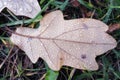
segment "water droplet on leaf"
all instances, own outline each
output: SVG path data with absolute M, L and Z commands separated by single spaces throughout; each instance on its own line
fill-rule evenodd
M 27 13 L 31 13 L 32 11 L 32 7 L 28 4 L 26 2 L 25 7 L 26 7 L 25 10 Z

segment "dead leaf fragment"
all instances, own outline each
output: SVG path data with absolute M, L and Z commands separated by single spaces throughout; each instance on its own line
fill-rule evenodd
M 111 33 L 116 30 L 120 29 L 120 24 L 118 23 L 114 24 L 111 24 L 109 27 L 108 31 L 107 32 Z
M 75 7 L 76 7 L 80 6 L 80 2 L 79 4 L 78 0 L 70 0 L 71 4 Z
M 22 15 L 32 18 L 34 18 L 38 13 L 41 9 L 37 1 L 38 0 L 0 0 L 0 12 L 6 7 L 11 10 L 14 14 L 18 15 Z
M 116 41 L 109 35 L 105 32 L 108 30 L 108 26 L 102 22 L 94 19 L 87 18 L 75 19 L 69 20 L 65 20 L 63 19 L 63 15 L 61 11 L 55 11 L 46 15 L 40 22 L 41 26 L 37 29 L 32 29 L 23 27 L 17 28 L 16 33 L 16 34 L 13 33 L 10 39 L 15 44 L 25 52 L 33 63 L 35 63 L 38 59 L 40 57 L 47 62 L 47 63 L 51 69 L 56 70 L 60 70 L 60 68 L 64 65 L 66 66 L 70 66 L 79 69 L 96 70 L 98 69 L 98 65 L 96 62 L 95 57 L 104 53 L 107 51 L 116 47 Z

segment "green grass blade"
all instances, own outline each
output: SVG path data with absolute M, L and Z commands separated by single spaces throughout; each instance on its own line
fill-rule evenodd
M 51 70 L 48 66 L 46 62 L 45 65 L 45 67 L 47 71 L 46 73 L 45 80 L 57 80 L 58 74 L 59 76 L 59 71 L 55 71 Z
M 89 9 L 92 9 L 93 7 L 94 6 L 90 3 L 86 2 L 83 0 L 78 0 L 78 2 L 84 6 Z
M 61 10 L 64 10 L 67 5 L 69 1 L 70 0 L 66 0 L 60 7 Z
M 57 80 L 57 78 L 59 74 L 59 72 L 58 71 L 54 71 L 50 69 L 48 70 L 47 71 L 46 75 L 45 80 Z

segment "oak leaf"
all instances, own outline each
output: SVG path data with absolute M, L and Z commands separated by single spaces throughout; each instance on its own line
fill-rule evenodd
M 18 15 L 22 15 L 32 18 L 34 18 L 38 13 L 41 9 L 37 1 L 38 0 L 0 0 L 0 12 L 6 7 L 11 10 L 14 14 Z
M 40 22 L 40 27 L 37 29 L 26 28 L 24 27 L 17 28 L 16 32 L 12 34 L 11 38 L 10 38 L 12 42 L 24 51 L 26 51 L 25 52 L 33 63 L 35 63 L 38 59 L 40 57 L 47 62 L 47 63 L 51 69 L 56 70 L 60 70 L 60 69 L 63 65 L 73 67 L 78 69 L 97 70 L 98 68 L 98 66 L 96 62 L 95 57 L 104 53 L 109 50 L 114 48 L 116 45 L 117 44 L 115 40 L 109 35 L 105 32 L 108 30 L 108 26 L 102 22 L 98 20 L 87 18 L 76 19 L 68 20 L 64 20 L 63 15 L 61 11 L 55 11 L 46 15 Z

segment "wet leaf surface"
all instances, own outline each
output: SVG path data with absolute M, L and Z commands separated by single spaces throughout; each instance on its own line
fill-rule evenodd
M 11 38 L 10 38 L 12 42 L 24 51 L 26 51 L 25 52 L 33 63 L 37 62 L 38 58 L 40 57 L 44 60 L 45 60 L 49 67 L 54 70 L 58 71 L 63 65 L 73 67 L 78 69 L 91 70 L 96 70 L 98 69 L 98 65 L 95 60 L 96 56 L 100 55 L 117 46 L 115 45 L 117 44 L 114 38 L 113 38 L 108 34 L 105 32 L 108 30 L 108 26 L 102 22 L 98 20 L 87 18 L 75 19 L 69 20 L 65 20 L 63 19 L 63 15 L 61 11 L 54 11 L 44 16 L 44 17 L 40 22 L 40 27 L 37 29 L 26 28 L 24 27 L 17 28 L 16 32 L 12 34 Z

